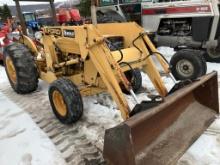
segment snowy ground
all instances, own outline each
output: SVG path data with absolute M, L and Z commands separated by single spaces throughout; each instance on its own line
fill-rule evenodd
M 1 93 L 1 88 L 5 88 L 8 83 L 3 67 L 0 67 L 0 105 L 1 109 L 0 114 L 0 164 L 6 165 L 23 164 L 43 164 L 65 164 L 60 153 L 49 139 L 36 125 L 29 116 L 26 111 L 21 109 Z M 115 104 L 111 99 L 108 94 L 99 94 L 101 95 L 87 97 L 83 98 L 84 104 L 84 114 L 82 120 L 76 124 L 82 134 L 86 136 L 88 140 L 94 142 L 93 144 L 97 146 L 97 148 L 101 149 L 103 145 L 103 138 L 104 130 L 120 123 L 122 120 Z M 217 119 L 212 125 L 191 147 L 185 154 L 179 162 L 180 165 L 215 165 L 220 164 L 220 119 Z M 44 104 L 43 100 L 47 98 L 47 91 L 48 85 L 43 82 L 39 82 L 39 90 L 41 90 L 46 97 L 42 96 L 42 106 L 49 106 L 49 104 Z M 168 61 L 174 52 L 172 48 L 158 48 L 166 57 Z M 146 87 L 149 91 L 153 91 L 153 86 L 149 82 L 147 76 L 143 75 L 143 87 Z M 208 72 L 215 70 L 219 71 L 220 75 L 220 64 L 208 63 Z M 171 88 L 173 84 L 172 84 L 170 79 L 164 78 L 164 81 L 167 87 Z M 135 105 L 130 96 L 125 96 L 129 101 L 129 106 Z M 139 94 L 138 98 L 143 100 L 147 99 L 146 94 Z M 11 92 L 13 94 L 12 89 Z
M 48 164 L 53 165 L 63 164 L 64 165 L 66 164 L 62 157 L 53 144 L 43 131 L 35 124 L 30 116 L 16 105 L 16 104 L 11 101 L 1 93 L 0 94 L 0 153 L 0 164 L 3 165 L 40 165 L 38 164 L 44 165 Z M 2 84 L 2 83 L 6 83 L 3 75 L 3 69 L 1 66 L 0 71 L 0 89 Z

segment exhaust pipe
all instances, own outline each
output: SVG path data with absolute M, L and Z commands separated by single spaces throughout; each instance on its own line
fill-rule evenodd
M 219 114 L 218 91 L 217 72 L 213 72 L 202 77 L 198 80 L 166 97 L 164 102 L 155 107 L 139 113 L 130 118 L 126 121 L 113 128 L 106 130 L 104 140 L 104 151 L 103 153 L 104 157 L 109 164 L 122 165 L 137 165 L 141 164 L 146 165 L 146 164 L 153 165 L 165 165 L 176 164 L 178 160 L 191 145 L 209 126 L 215 119 L 217 114 Z

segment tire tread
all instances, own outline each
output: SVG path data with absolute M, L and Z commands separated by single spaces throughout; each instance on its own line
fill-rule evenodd
M 34 61 L 34 59 L 31 53 L 26 46 L 20 43 L 15 43 L 11 44 L 4 49 L 4 62 L 6 58 L 8 55 L 11 59 L 15 68 L 17 77 L 17 82 L 14 84 L 10 79 L 8 75 L 9 80 L 10 83 L 12 87 L 17 93 L 21 94 L 25 94 L 30 93 L 36 90 L 38 86 L 38 72 L 37 67 Z M 8 74 L 7 69 L 6 70 L 7 76 Z M 5 62 L 4 63 L 6 66 Z
M 79 91 L 77 87 L 71 80 L 64 78 L 60 78 L 51 83 L 51 84 L 48 91 L 50 103 L 52 108 L 55 115 L 62 123 L 66 124 L 70 124 L 75 122 L 79 120 L 81 117 L 83 113 L 83 103 L 80 92 Z M 67 115 L 64 117 L 63 117 L 57 112 L 55 107 L 53 103 L 52 94 L 54 90 L 58 90 L 62 95 L 67 106 Z

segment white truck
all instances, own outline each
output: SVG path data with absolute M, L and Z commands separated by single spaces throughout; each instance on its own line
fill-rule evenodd
M 97 9 L 98 21 L 101 22 L 110 22 L 135 21 L 143 26 L 147 32 L 153 34 L 153 38 L 155 42 L 158 46 L 167 46 L 172 47 L 178 49 L 191 49 L 203 51 L 203 53 L 206 58 L 206 60 L 211 61 L 220 62 L 220 25 L 219 20 L 220 0 L 196 0 L 192 1 L 164 0 L 100 0 L 99 5 Z

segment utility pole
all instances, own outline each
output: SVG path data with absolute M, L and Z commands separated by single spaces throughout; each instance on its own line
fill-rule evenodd
M 50 0 L 50 2 L 49 0 L 52 14 L 53 21 L 54 23 L 54 25 L 58 25 L 56 17 L 56 12 L 54 4 L 54 0 Z
M 97 19 L 96 10 L 97 0 L 91 0 L 91 13 L 92 23 L 95 25 L 97 25 Z
M 58 25 L 56 18 L 56 12 L 54 4 L 54 0 L 12 0 L 15 1 L 17 12 L 17 14 L 21 24 L 23 34 L 27 35 L 27 30 L 26 30 L 27 28 L 25 22 L 19 2 L 22 1 L 33 2 L 31 1 L 42 2 L 49 2 L 50 4 L 52 16 L 53 20 L 55 25 Z
M 22 11 L 20 5 L 19 0 L 14 0 L 16 4 L 17 14 L 20 21 L 21 27 L 22 27 L 22 31 L 24 35 L 27 35 L 27 31 L 26 28 L 27 30 L 24 18 L 22 14 Z

